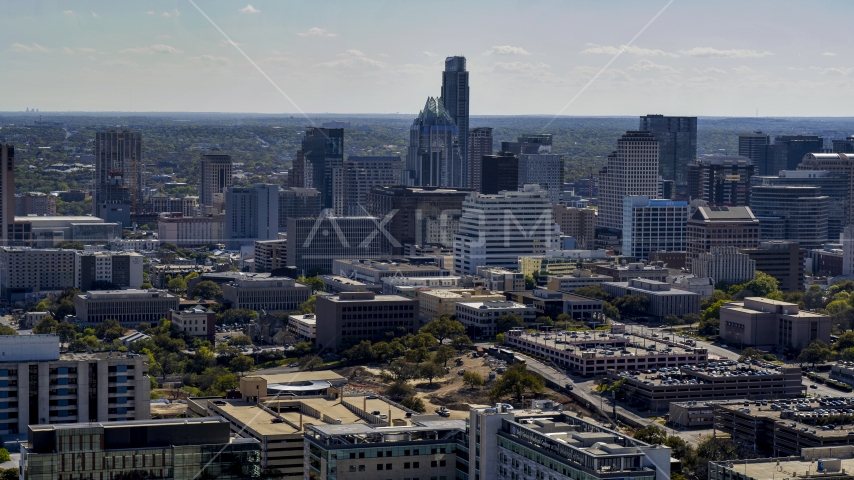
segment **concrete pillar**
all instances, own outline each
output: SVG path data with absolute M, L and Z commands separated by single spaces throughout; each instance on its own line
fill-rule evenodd
M 77 363 L 77 422 L 84 423 L 89 421 L 89 366 L 88 362 L 82 361 Z
M 97 418 L 99 422 L 103 422 L 108 421 L 108 407 L 109 409 L 108 396 L 108 370 L 109 362 L 106 360 L 98 360 L 97 382 L 98 396 L 97 395 L 98 405 Z
M 25 434 L 28 432 L 29 418 L 29 363 L 21 363 L 17 365 L 18 373 L 18 385 L 17 389 L 18 411 L 18 430 L 19 434 Z
M 40 362 L 38 365 L 38 424 L 49 424 L 49 398 L 50 380 L 49 375 L 50 363 L 46 362 Z
M 145 364 L 147 356 L 142 355 L 136 357 L 135 362 L 134 374 L 135 378 L 135 393 L 133 398 L 135 410 L 135 419 L 140 420 L 146 420 L 150 419 L 150 389 L 151 385 L 149 376 L 143 375 L 143 372 L 148 370 Z

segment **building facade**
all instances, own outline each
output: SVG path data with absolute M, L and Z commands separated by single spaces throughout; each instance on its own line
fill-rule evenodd
M 312 293 L 311 288 L 286 277 L 245 277 L 222 285 L 223 297 L 226 301 L 231 302 L 232 308 L 256 310 L 274 311 L 284 311 L 288 312 L 298 310 L 300 305 L 308 300 Z
M 347 348 L 364 340 L 386 339 L 386 332 L 393 332 L 397 334 L 414 333 L 418 326 L 419 301 L 397 295 L 379 295 L 372 292 L 343 292 L 337 295 L 317 297 L 316 319 L 317 347 L 331 349 Z
M 281 239 L 279 240 L 263 240 L 254 242 L 254 273 L 268 273 L 278 269 L 287 267 L 287 239 Z
M 742 133 L 738 135 L 738 155 L 749 158 L 754 165 L 758 165 L 764 159 L 766 146 L 771 143 L 770 134 L 764 134 L 760 131 L 754 131 L 756 132 Z
M 666 316 L 671 315 L 682 317 L 687 314 L 700 314 L 700 307 L 701 295 L 693 292 L 673 288 L 666 282 L 638 278 L 628 280 L 628 282 L 608 282 L 602 284 L 602 289 L 614 297 L 622 297 L 628 295 L 641 295 L 647 298 L 649 302 L 646 313 L 661 320 Z
M 230 155 L 218 149 L 214 149 L 201 156 L 200 165 L 200 196 L 199 201 L 202 205 L 206 205 L 210 206 L 214 204 L 214 194 L 224 194 L 231 187 L 233 182 L 232 178 L 233 164 L 232 159 Z
M 75 288 L 86 291 L 92 289 L 94 285 L 101 284 L 101 288 L 106 284 L 112 284 L 112 287 L 136 289 L 140 288 L 143 282 L 143 256 L 137 253 L 125 252 L 98 252 L 84 253 L 80 252 L 76 256 L 76 276 Z
M 774 144 L 764 145 L 764 154 L 756 164 L 757 175 L 777 175 L 781 170 L 796 170 L 806 155 L 824 152 L 824 142 L 822 137 L 813 135 L 781 135 L 774 138 Z
M 802 157 L 801 163 L 797 167 L 798 170 L 827 171 L 833 174 L 845 176 L 848 180 L 847 187 L 847 201 L 845 205 L 846 216 L 845 225 L 854 224 L 854 156 L 842 153 L 810 153 Z
M 161 213 L 158 219 L 158 238 L 161 242 L 172 243 L 179 247 L 199 247 L 224 242 L 225 214 L 219 214 L 196 217 L 187 217 L 180 213 Z
M 117 219 L 129 219 L 130 210 L 138 202 L 142 202 L 144 185 L 143 178 L 142 134 L 127 128 L 110 127 L 104 130 L 96 132 L 93 151 L 95 167 L 94 194 L 92 203 L 94 216 L 110 221 L 115 221 L 109 211 L 114 208 L 124 209 L 124 215 L 119 215 Z M 122 222 L 124 227 L 130 227 L 129 223 Z
M 336 180 L 333 184 L 334 210 L 336 215 L 343 216 L 359 216 L 369 214 L 366 205 L 366 195 L 375 187 L 384 187 L 402 184 L 405 164 L 400 157 L 386 157 L 368 156 L 362 157 L 350 156 L 344 163 L 342 168 L 334 173 Z
M 741 253 L 748 255 L 750 259 L 754 261 L 756 270 L 766 273 L 778 280 L 778 289 L 785 292 L 804 291 L 805 266 L 806 250 L 797 243 L 784 241 L 762 241 L 757 248 L 747 249 L 740 249 Z
M 689 214 L 689 207 L 686 201 L 662 200 L 654 200 L 644 196 L 625 196 L 623 200 L 623 220 L 622 224 L 623 242 L 622 254 L 640 259 L 647 259 L 650 253 L 663 251 L 678 252 L 685 251 L 687 242 L 687 221 Z
M 167 314 L 167 318 L 172 322 L 172 326 L 176 328 L 179 332 L 184 332 L 191 336 L 200 338 L 208 341 L 213 345 L 216 341 L 216 313 L 200 306 L 196 306 L 182 310 L 170 310 Z
M 499 317 L 510 314 L 518 315 L 526 325 L 533 324 L 536 320 L 538 313 L 534 305 L 527 305 L 507 300 L 486 300 L 488 301 L 460 302 L 456 303 L 456 318 L 466 329 L 467 335 L 474 339 L 494 338 L 499 332 Z
M 479 192 L 482 179 L 482 162 L 484 156 L 488 156 L 493 154 L 493 144 L 492 127 L 479 127 L 469 129 L 467 177 L 467 188 L 472 189 Z
M 157 325 L 161 318 L 166 318 L 169 311 L 179 309 L 179 297 L 162 291 L 152 290 L 105 290 L 85 292 L 74 296 L 74 301 L 76 317 L 84 327 L 92 326 L 102 323 L 108 319 L 116 319 L 123 327 L 132 328 L 142 323 Z
M 278 211 L 279 217 L 278 224 L 280 233 L 286 231 L 288 218 L 301 218 L 316 217 L 320 215 L 322 208 L 320 192 L 316 189 L 310 188 L 291 187 L 279 190 L 279 207 Z
M 460 147 L 460 131 L 452 116 L 441 99 L 429 97 L 423 109 L 410 127 L 410 140 L 407 155 L 406 168 L 408 176 L 407 185 L 420 186 L 463 186 L 467 183 L 454 183 L 462 181 L 464 163 Z M 467 139 L 467 133 L 462 136 Z
M 518 190 L 519 184 L 519 159 L 518 155 L 504 151 L 500 151 L 493 155 L 487 155 L 482 157 L 481 162 L 481 172 L 480 176 L 481 182 L 477 190 L 481 193 L 493 195 L 498 194 L 503 191 L 514 191 Z
M 648 115 L 640 117 L 638 130 L 651 132 L 659 142 L 659 174 L 666 180 L 676 181 L 677 188 L 681 187 L 684 189 L 687 182 L 687 174 L 686 169 L 689 163 L 697 157 L 697 117 L 673 117 L 661 115 Z
M 502 192 L 496 195 L 472 194 L 463 202 L 459 234 L 454 237 L 454 271 L 458 274 L 465 273 L 474 274 L 479 266 L 493 266 L 507 268 L 517 268 L 519 254 L 538 254 L 556 248 L 558 237 L 552 214 L 552 205 L 545 192 L 535 185 L 526 185 L 523 192 Z
M 691 200 L 700 199 L 713 206 L 749 206 L 751 178 L 754 174 L 754 166 L 750 158 L 739 156 L 730 157 L 706 156 L 695 160 L 688 164 L 687 169 L 688 195 Z
M 230 187 L 227 191 L 225 197 L 225 223 L 224 234 L 226 242 L 234 249 L 244 245 L 252 245 L 255 240 L 273 240 L 278 239 L 279 218 L 278 209 L 279 200 L 278 191 L 278 186 L 273 184 L 257 184 L 253 187 Z
M 445 68 L 442 74 L 441 102 L 456 126 L 458 131 L 459 153 L 460 160 L 459 165 L 453 164 L 449 165 L 450 175 L 448 186 L 457 187 L 466 187 L 468 183 L 467 175 L 468 169 L 467 164 L 469 152 L 469 108 L 470 102 L 469 75 L 466 69 L 466 59 L 462 56 L 454 56 L 445 58 Z
M 10 245 L 16 240 L 15 229 L 15 192 L 14 171 L 15 163 L 14 146 L 12 145 L 0 142 L 0 223 L 0 242 L 3 245 Z
M 554 221 L 560 228 L 561 233 L 575 238 L 577 249 L 594 249 L 596 218 L 596 210 L 589 208 L 577 208 L 560 205 L 553 205 L 553 211 Z
M 701 254 L 710 252 L 713 248 L 731 246 L 741 248 L 756 248 L 759 244 L 760 232 L 759 221 L 748 207 L 711 207 L 701 206 L 694 211 L 688 221 L 687 267 L 690 271 L 693 267 L 693 260 Z
M 14 215 L 19 216 L 26 216 L 30 215 L 43 216 L 51 216 L 56 215 L 56 196 L 37 192 L 29 192 L 15 195 L 15 211 Z
M 313 273 L 331 273 L 334 259 L 372 259 L 389 258 L 392 247 L 400 246 L 398 242 L 394 241 L 382 229 L 378 229 L 381 220 L 374 217 L 363 216 L 363 217 L 288 218 L 288 232 L 287 265 L 296 267 L 300 272 Z
M 800 350 L 817 340 L 830 344 L 831 321 L 829 316 L 817 313 L 800 311 L 798 304 L 790 303 L 758 297 L 748 297 L 740 302 L 731 302 L 723 305 L 720 310 L 720 335 L 722 340 L 729 344 L 743 348 L 751 346 L 764 349 L 789 348 Z
M 788 240 L 799 243 L 806 248 L 818 248 L 828 241 L 828 214 L 831 198 L 821 194 L 821 187 L 815 186 L 752 186 L 751 210 L 760 222 L 760 240 Z
M 322 208 L 333 208 L 333 178 L 334 170 L 343 166 L 344 152 L 344 128 L 325 128 L 313 127 L 306 130 L 299 149 L 293 162 L 293 167 L 288 173 L 288 187 L 315 188 L 320 192 Z
M 700 253 L 693 261 L 692 272 L 695 276 L 712 278 L 715 283 L 722 282 L 733 284 L 741 284 L 755 279 L 756 261 L 751 259 L 749 255 L 740 251 L 737 247 L 715 247 L 709 252 Z
M 606 167 L 599 171 L 599 195 L 598 226 L 620 230 L 622 226 L 623 198 L 628 195 L 642 195 L 655 199 L 658 189 L 659 161 L 659 140 L 651 133 L 644 131 L 636 132 L 628 131 L 617 142 L 617 150 L 608 156 Z

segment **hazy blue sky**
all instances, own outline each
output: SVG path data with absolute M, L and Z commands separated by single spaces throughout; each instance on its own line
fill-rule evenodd
M 667 4 L 667 0 L 645 1 L 407 1 L 216 1 L 198 0 L 199 5 L 305 112 L 368 113 L 418 112 L 429 95 L 439 95 L 444 56 L 465 55 L 469 61 L 472 115 L 555 114 Z M 675 0 L 595 82 L 563 113 L 567 115 L 639 115 L 644 114 L 754 116 L 758 107 L 760 116 L 854 116 L 854 70 L 851 35 L 846 21 L 854 11 L 854 2 Z M 150 111 L 293 112 L 297 111 L 188 1 L 76 1 L 0 0 L 3 22 L 0 35 L 0 111 L 21 110 Z

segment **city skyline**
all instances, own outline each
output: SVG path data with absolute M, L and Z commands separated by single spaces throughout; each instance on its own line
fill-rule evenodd
M 470 28 L 435 35 L 426 6 L 369 2 L 325 8 L 307 4 L 289 5 L 260 1 L 199 5 L 210 22 L 189 2 L 161 2 L 147 6 L 76 2 L 51 7 L 3 2 L 8 21 L 0 57 L 8 67 L 7 88 L 14 93 L 4 105 L 5 110 L 80 111 L 299 113 L 297 109 L 312 113 L 417 113 L 425 96 L 439 96 L 437 80 L 446 56 L 465 55 L 472 85 L 471 115 L 509 115 L 636 116 L 648 114 L 751 117 L 758 116 L 843 116 L 854 70 L 847 66 L 845 33 L 825 29 L 820 36 L 794 33 L 852 8 L 841 2 L 814 3 L 809 10 L 790 8 L 785 3 L 715 4 L 715 8 L 688 2 L 616 5 L 505 2 L 488 10 L 476 1 L 455 7 Z M 262 71 L 257 71 L 211 22 L 231 38 Z M 513 29 L 492 28 L 506 18 L 515 18 Z M 263 77 L 267 74 L 293 104 Z M 695 28 L 699 17 L 711 28 Z M 613 57 L 640 32 L 618 58 Z M 737 7 L 740 16 L 727 14 Z

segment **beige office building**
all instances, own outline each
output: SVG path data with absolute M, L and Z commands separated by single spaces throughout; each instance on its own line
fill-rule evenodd
M 492 300 L 497 301 L 501 301 L 505 299 L 504 294 L 493 293 L 487 290 L 479 289 L 443 289 L 439 290 L 430 290 L 417 292 L 417 297 L 420 304 L 420 317 L 423 322 L 428 322 L 434 318 L 438 318 L 444 315 L 451 316 L 456 315 L 456 307 L 458 302 L 483 302 Z
M 748 254 L 742 253 L 737 247 L 729 247 L 715 247 L 709 252 L 702 252 L 697 254 L 697 258 L 693 259 L 692 272 L 696 277 L 713 279 L 715 283 L 722 282 L 733 284 L 740 284 L 755 279 L 756 261 L 750 258 Z
M 553 206 L 553 214 L 555 223 L 560 226 L 561 232 L 565 235 L 572 236 L 576 241 L 577 248 L 582 249 L 590 249 L 594 248 L 594 244 L 596 220 L 596 210 L 588 208 L 575 208 L 557 204 Z
M 162 213 L 158 220 L 158 237 L 161 242 L 172 243 L 180 247 L 199 247 L 223 242 L 224 222 L 224 215 L 220 214 L 195 217 L 187 217 L 180 213 Z
M 122 290 L 91 291 L 75 295 L 74 300 L 76 316 L 82 325 L 86 327 L 99 324 L 108 319 L 115 319 L 124 327 L 134 327 L 141 323 L 148 323 L 156 325 L 161 318 L 166 318 L 169 311 L 179 309 L 179 298 L 166 292 L 153 289 L 147 290 L 139 290 L 130 289 Z
M 269 312 L 274 311 L 293 311 L 298 309 L 300 304 L 308 300 L 312 293 L 311 288 L 287 277 L 244 277 L 222 285 L 223 298 L 231 303 L 233 308 L 237 309 L 264 310 Z
M 232 186 L 232 160 L 230 156 L 218 149 L 214 149 L 203 155 L 200 162 L 200 190 L 201 196 L 199 203 L 210 206 L 214 204 L 215 194 L 224 194 L 229 187 Z
M 739 348 L 750 346 L 765 349 L 793 347 L 801 350 L 818 339 L 830 345 L 831 321 L 829 316 L 810 312 L 801 312 L 797 304 L 757 297 L 748 297 L 740 302 L 731 302 L 723 305 L 720 310 L 720 336 L 723 341 Z

